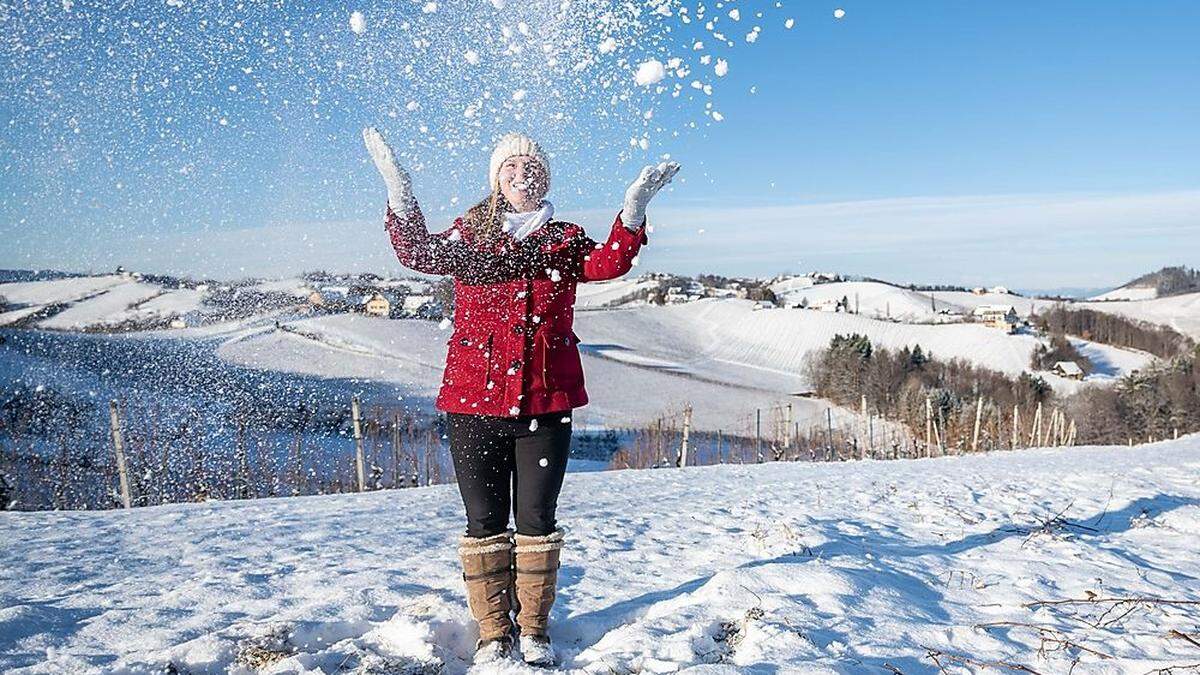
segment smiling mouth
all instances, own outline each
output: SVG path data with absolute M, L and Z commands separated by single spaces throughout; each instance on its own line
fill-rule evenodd
M 526 191 L 531 187 L 528 183 L 524 181 L 517 181 L 510 184 L 515 189 L 521 191 Z

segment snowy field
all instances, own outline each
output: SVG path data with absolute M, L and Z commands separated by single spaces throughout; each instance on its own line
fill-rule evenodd
M 1011 306 L 1022 319 L 1054 306 L 1058 301 L 1030 298 L 1008 292 L 998 293 L 990 291 L 978 294 L 964 291 L 916 291 L 876 281 L 843 281 L 811 285 L 807 277 L 794 277 L 774 283 L 770 287 L 784 306 L 791 307 L 806 299 L 809 307 L 818 307 L 846 298 L 852 311 L 856 308 L 859 315 L 915 323 L 942 323 L 959 320 L 964 316 L 969 316 L 975 308 L 984 305 Z M 945 315 L 942 310 L 959 316 Z
M 655 282 L 635 277 L 606 283 L 580 285 L 576 321 L 591 402 L 574 417 L 579 428 L 642 427 L 692 405 L 694 430 L 754 434 L 755 412 L 792 404 L 794 421 L 803 429 L 823 422 L 828 403 L 792 395 L 812 388 L 803 373 L 809 352 L 827 347 L 835 334 L 862 333 L 878 346 L 896 349 L 918 345 L 940 359 L 960 358 L 1014 376 L 1028 369 L 1032 352 L 1043 340 L 1033 334 L 1010 334 L 975 323 L 936 323 L 950 318 L 930 312 L 929 296 L 876 282 L 837 282 L 806 289 L 779 282 L 779 292 L 795 302 L 799 294 L 809 294 L 811 303 L 858 294 L 862 315 L 785 308 L 757 309 L 751 300 L 706 298 L 690 303 L 661 306 L 638 303 L 615 307 Z M 387 401 L 432 414 L 451 327 L 421 320 L 390 320 L 353 314 L 302 317 L 277 311 L 254 317 L 195 327 L 134 332 L 131 337 L 187 341 L 216 339 L 216 356 L 234 366 L 316 378 L 367 381 L 389 391 Z M 57 302 L 69 303 L 65 311 L 40 321 L 37 327 L 70 331 L 92 329 L 129 320 L 185 314 L 201 306 L 202 291 L 174 289 L 107 276 L 0 285 L 0 294 L 32 307 L 9 311 L 8 320 L 16 320 L 30 311 Z M 1073 338 L 1073 342 L 1096 366 L 1084 383 L 1111 381 L 1151 362 L 1148 354 Z M 938 307 L 952 307 L 965 314 L 976 304 L 1016 304 L 1017 295 L 935 292 Z M 304 294 L 303 280 L 288 278 L 258 283 L 257 290 Z M 1041 374 L 1061 394 L 1070 394 L 1083 384 L 1045 372 Z M 834 407 L 835 424 L 852 421 L 852 412 Z M 887 312 L 908 317 L 912 324 L 876 319 Z M 1200 310 L 1200 306 L 1175 312 L 1184 318 Z M 654 392 L 653 404 L 637 392 Z M 1030 308 L 1017 305 L 1022 315 Z
M 576 319 L 590 403 L 576 411 L 576 425 L 587 429 L 651 425 L 660 414 L 677 414 L 688 402 L 694 407 L 693 429 L 753 434 L 755 409 L 793 404 L 794 419 L 803 428 L 824 421 L 827 402 L 797 398 L 791 395 L 806 388 L 805 380 L 790 362 L 772 366 L 768 352 L 750 360 L 721 353 L 719 344 L 706 340 L 707 323 L 691 323 L 699 314 L 671 312 L 669 308 L 647 306 L 638 310 L 628 309 L 580 312 Z M 441 380 L 450 328 L 423 321 L 396 321 L 346 314 L 287 321 L 283 332 L 267 324 L 221 344 L 217 353 L 223 360 L 244 366 L 323 377 L 352 377 L 386 383 L 395 388 L 398 402 L 429 412 Z M 849 418 L 850 412 L 834 408 L 835 422 Z M 615 333 L 604 328 L 617 318 Z M 751 303 L 739 301 L 748 316 Z
M 756 310 L 750 300 L 709 298 L 686 304 L 660 306 L 646 305 L 576 313 L 576 322 L 591 401 L 576 417 L 586 427 L 640 426 L 653 423 L 655 416 L 693 405 L 695 429 L 750 431 L 755 409 L 792 404 L 801 427 L 821 422 L 828 404 L 791 395 L 811 388 L 803 371 L 809 353 L 826 347 L 835 334 L 862 333 L 876 345 L 896 349 L 918 345 L 940 359 L 960 358 L 1014 376 L 1028 369 L 1032 352 L 1041 342 L 1035 335 L 1011 335 L 977 324 L 909 324 L 878 320 L 858 315 L 783 308 Z M 393 321 L 354 315 L 333 315 L 289 321 L 283 333 L 268 325 L 223 344 L 218 352 L 222 359 L 245 366 L 327 377 L 358 377 L 395 384 L 399 395 L 416 405 L 425 405 L 437 392 L 450 329 L 419 321 Z M 1085 382 L 1109 381 L 1150 363 L 1151 355 L 1074 338 L 1073 343 L 1098 366 Z M 1040 372 L 1060 393 L 1069 394 L 1083 383 Z M 655 392 L 653 406 L 636 392 Z
M 1079 303 L 1078 307 L 1114 314 L 1128 318 L 1173 327 L 1176 331 L 1200 341 L 1200 293 L 1185 294 L 1142 300 L 1112 301 Z
M 1151 445 L 1026 451 L 960 458 L 865 463 L 740 465 L 568 475 L 558 516 L 570 531 L 551 625 L 569 670 L 594 673 L 691 672 L 936 673 L 939 661 L 953 672 L 997 672 L 962 660 L 1015 664 L 1039 673 L 1079 673 L 1137 673 L 1200 661 L 1198 611 L 1200 591 L 1200 435 Z M 461 505 L 453 485 L 381 493 L 163 506 L 124 513 L 0 513 L 0 535 L 7 544 L 0 576 L 0 670 L 10 673 L 251 673 L 239 660 L 274 659 L 261 673 L 408 672 L 466 672 L 473 638 L 454 547 L 462 526 Z M 1031 604 L 1092 599 L 1082 604 Z M 503 672 L 530 672 L 514 663 Z

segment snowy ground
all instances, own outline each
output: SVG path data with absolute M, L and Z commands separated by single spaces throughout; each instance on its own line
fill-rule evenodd
M 575 425 L 585 428 L 639 427 L 653 424 L 658 415 L 676 414 L 689 402 L 693 407 L 693 429 L 753 434 L 756 410 L 791 404 L 801 429 L 824 421 L 828 402 L 797 398 L 790 395 L 807 387 L 803 378 L 788 365 L 773 367 L 764 359 L 749 361 L 714 353 L 718 345 L 704 341 L 705 323 L 690 323 L 689 314 L 668 316 L 668 308 L 646 307 L 647 313 L 618 310 L 580 312 L 576 318 L 590 403 L 575 412 Z M 395 387 L 398 402 L 430 412 L 440 383 L 450 329 L 426 321 L 396 321 L 346 314 L 308 318 L 285 323 L 286 330 L 276 330 L 271 324 L 228 341 L 217 350 L 221 359 L 244 366 L 324 377 L 350 377 L 383 382 Z M 622 317 L 617 335 L 602 329 L 612 313 Z M 834 424 L 852 418 L 852 412 L 834 407 Z M 646 317 L 667 316 L 668 322 L 645 323 Z
M 626 277 L 612 280 L 599 282 L 593 282 L 577 285 L 575 310 L 597 309 L 616 304 L 630 302 L 637 292 L 657 287 L 658 282 L 653 279 L 638 277 Z
M 1080 307 L 1118 315 L 1128 318 L 1172 327 L 1179 332 L 1200 341 L 1200 293 L 1188 293 L 1184 294 L 1151 299 L 1078 303 Z
M 940 359 L 960 358 L 1014 376 L 1028 369 L 1031 353 L 1042 341 L 1028 334 L 1011 335 L 979 324 L 904 324 L 849 314 L 782 308 L 756 310 L 750 300 L 712 298 L 684 304 L 663 306 L 649 305 L 577 312 L 576 321 L 591 402 L 577 413 L 577 423 L 589 427 L 645 426 L 664 413 L 675 413 L 691 403 L 695 429 L 753 433 L 755 408 L 766 410 L 791 403 L 801 428 L 822 422 L 828 403 L 791 396 L 812 386 L 803 374 L 809 352 L 827 347 L 834 334 L 866 334 L 875 345 L 896 348 L 919 345 Z M 425 321 L 393 321 L 357 315 L 331 315 L 288 321 L 282 333 L 269 324 L 221 345 L 220 357 L 239 365 L 325 377 L 353 377 L 395 384 L 398 397 L 419 407 L 431 402 L 439 384 L 450 330 Z M 1151 355 L 1073 338 L 1074 343 L 1098 366 L 1085 382 L 1109 381 L 1149 364 Z M 1041 373 L 1060 393 L 1069 394 L 1084 383 Z M 636 392 L 654 392 L 653 405 Z M 845 420 L 848 411 L 834 409 L 834 414 Z
M 1157 288 L 1152 285 L 1147 287 L 1125 286 L 1092 296 L 1087 300 L 1098 301 L 1134 301 L 1149 300 L 1157 298 Z
M 875 282 L 843 282 L 793 289 L 796 279 L 777 283 L 781 295 L 804 295 L 814 302 L 858 294 L 862 315 L 782 308 L 760 309 L 749 300 L 708 298 L 685 304 L 661 306 L 638 304 L 605 309 L 656 282 L 635 277 L 606 283 L 581 285 L 576 319 L 591 403 L 577 412 L 576 423 L 581 428 L 641 427 L 692 405 L 694 430 L 753 434 L 758 410 L 768 411 L 792 404 L 792 420 L 803 429 L 823 422 L 828 403 L 792 396 L 812 387 L 803 374 L 809 352 L 827 347 L 834 334 L 862 333 L 876 345 L 897 349 L 919 345 L 939 359 L 959 358 L 1014 376 L 1028 369 L 1031 354 L 1043 339 L 1031 334 L 1012 334 L 972 323 L 934 323 L 948 318 L 929 311 L 929 295 Z M 178 340 L 223 338 L 216 354 L 234 365 L 318 378 L 366 380 L 391 390 L 387 401 L 430 413 L 440 383 L 449 329 L 424 321 L 396 321 L 351 314 L 299 318 L 269 312 L 261 316 L 192 328 L 139 332 L 141 336 Z M 202 292 L 125 280 L 115 275 L 0 285 L 0 293 L 32 306 L 0 315 L 0 325 L 53 302 L 70 303 L 63 312 L 40 321 L 39 327 L 75 330 L 181 314 L 200 306 Z M 1097 366 L 1085 382 L 1107 383 L 1149 363 L 1151 355 L 1073 338 L 1075 345 Z M 1018 295 L 934 292 L 939 307 L 951 306 L 966 314 L 977 304 L 1018 304 Z M 304 293 L 301 279 L 281 279 L 259 283 L 259 290 Z M 1084 383 L 1040 372 L 1060 394 L 1071 394 Z M 1173 299 L 1178 321 L 1189 321 L 1194 312 L 1179 302 Z M 885 308 L 894 316 L 906 315 L 917 324 L 882 320 Z M 852 419 L 849 411 L 833 408 L 836 424 Z M 1091 303 L 1107 309 L 1148 303 Z M 652 406 L 639 392 L 655 392 Z
M 1040 673 L 1066 673 L 1076 658 L 1079 673 L 1128 673 L 1200 662 L 1200 614 L 1194 606 L 1149 601 L 1200 602 L 1200 435 L 1151 445 L 1044 450 L 916 461 L 726 466 L 568 475 L 559 514 L 570 533 L 551 625 L 569 669 L 596 673 L 725 672 L 938 673 L 931 651 L 954 672 L 998 672 L 959 666 L 962 658 L 1021 665 Z M 126 513 L 0 513 L 0 538 L 7 542 L 0 574 L 0 670 L 15 673 L 82 673 L 249 672 L 237 659 L 277 659 L 260 673 L 404 672 L 465 672 L 473 636 L 453 547 L 461 526 L 461 505 L 453 485 L 395 492 L 154 507 Z M 1028 605 L 1090 598 L 1097 601 L 1078 605 Z M 530 672 L 513 663 L 505 672 Z
M 964 291 L 915 291 L 885 283 L 870 281 L 854 281 L 832 282 L 813 285 L 805 277 L 792 277 L 772 284 L 770 288 L 785 306 L 790 307 L 806 299 L 811 307 L 817 307 L 824 303 L 835 303 L 843 298 L 847 299 L 852 310 L 856 308 L 859 315 L 882 319 L 890 319 L 915 323 L 942 323 L 956 321 L 971 314 L 976 307 L 984 305 L 1010 306 L 1023 318 L 1057 304 L 1056 301 L 1029 298 L 1014 294 L 986 292 L 980 294 Z M 960 316 L 955 318 L 941 313 L 944 309 Z

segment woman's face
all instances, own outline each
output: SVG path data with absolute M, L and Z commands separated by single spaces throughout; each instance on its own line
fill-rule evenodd
M 535 210 L 548 192 L 548 177 L 540 162 L 530 155 L 517 155 L 506 159 L 501 165 L 498 176 L 500 189 L 505 198 L 520 212 Z

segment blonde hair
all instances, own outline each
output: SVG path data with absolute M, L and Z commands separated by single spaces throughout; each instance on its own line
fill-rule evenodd
M 497 185 L 490 194 L 468 209 L 463 218 L 464 223 L 469 226 L 476 242 L 490 246 L 496 242 L 500 236 L 505 213 L 513 210 L 510 204 Z

